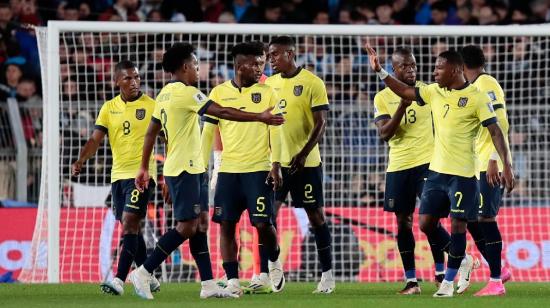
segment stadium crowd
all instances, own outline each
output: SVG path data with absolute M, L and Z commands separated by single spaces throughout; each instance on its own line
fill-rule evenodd
M 42 121 L 36 108 L 28 107 L 40 102 L 41 83 L 36 33 L 25 24 L 44 26 L 48 20 L 84 20 L 150 22 L 288 23 L 315 24 L 380 24 L 459 25 L 524 24 L 550 22 L 550 2 L 543 0 L 520 1 L 516 0 L 394 1 L 328 0 L 323 1 L 303 0 L 264 1 L 258 0 L 164 0 L 109 0 L 95 1 L 87 0 L 59 1 L 13 0 L 0 3 L 0 103 L 11 97 L 23 103 L 22 122 L 27 143 L 38 150 L 41 146 Z M 327 155 L 327 200 L 344 200 L 348 203 L 378 205 L 383 198 L 385 151 L 372 123 L 372 97 L 383 85 L 369 72 L 367 55 L 362 38 L 333 39 L 319 36 L 303 38 L 299 43 L 297 63 L 314 72 L 325 80 L 330 100 L 334 107 L 330 115 L 331 126 L 323 142 Z M 144 90 L 153 97 L 170 77 L 160 68 L 160 60 L 168 42 L 175 38 L 164 35 L 131 38 L 99 35 L 64 36 L 61 43 L 61 62 L 62 100 L 67 106 L 61 118 L 67 157 L 75 158 L 78 149 L 88 136 L 93 125 L 97 110 L 78 110 L 81 101 L 103 101 L 115 95 L 110 80 L 111 65 L 120 60 L 116 55 L 124 54 L 127 43 L 138 43 L 140 57 L 135 62 L 140 63 Z M 497 39 L 482 42 L 490 64 L 488 68 L 503 84 L 510 107 L 512 131 L 510 137 L 514 153 L 516 173 L 520 180 L 516 195 L 545 194 L 544 170 L 549 169 L 543 156 L 549 145 L 547 127 L 550 116 L 535 108 L 529 116 L 523 108 L 513 108 L 522 104 L 537 106 L 549 103 L 538 98 L 550 96 L 536 92 L 546 88 L 549 43 L 546 39 L 518 38 L 513 40 Z M 229 46 L 214 44 L 198 45 L 198 52 L 201 62 L 201 89 L 207 91 L 234 75 L 226 50 Z M 459 46 L 464 42 L 455 38 L 435 37 L 424 40 L 418 52 L 420 79 L 430 82 L 434 56 L 451 47 Z M 104 149 L 104 155 L 98 155 L 96 162 L 87 165 L 89 177 L 81 181 L 97 183 L 108 182 L 108 170 L 100 170 L 109 165 L 108 150 Z M 375 41 L 386 69 L 392 71 L 388 55 L 396 44 L 407 43 L 406 39 L 381 38 Z M 0 116 L 0 142 L 3 148 L 14 147 L 6 116 Z M 28 183 L 37 186 L 40 164 L 36 164 Z M 344 148 L 360 154 L 343 156 L 339 154 Z M 340 165 L 355 166 L 356 170 L 340 170 Z M 204 43 L 221 37 L 209 37 Z M 527 184 L 532 188 L 526 193 Z M 0 199 L 12 197 L 0 195 Z

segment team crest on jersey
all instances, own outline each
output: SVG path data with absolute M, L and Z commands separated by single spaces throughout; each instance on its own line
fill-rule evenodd
M 459 97 L 458 103 L 458 107 L 465 107 L 467 105 L 468 99 L 467 97 L 461 97 L 460 99 Z
M 144 109 L 137 109 L 136 112 L 136 119 L 141 120 L 143 120 L 144 119 L 146 114 L 146 110 Z
M 251 99 L 253 103 L 260 103 L 261 101 L 261 93 L 252 93 L 251 95 Z
M 495 101 L 497 100 L 496 95 L 494 91 L 489 91 L 488 94 L 489 98 L 490 96 L 491 101 Z
M 303 85 L 298 85 L 294 86 L 293 92 L 295 96 L 300 96 L 302 94 L 303 90 Z

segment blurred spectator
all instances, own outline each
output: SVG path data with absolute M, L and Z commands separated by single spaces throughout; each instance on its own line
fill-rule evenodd
M 379 23 L 383 25 L 390 25 L 395 24 L 395 22 L 392 17 L 393 13 L 393 9 L 392 5 L 390 1 L 387 1 L 383 2 L 377 6 L 375 11 L 376 13 L 376 17 Z
M 445 25 L 447 21 L 448 15 L 448 7 L 446 3 L 442 1 L 437 1 L 431 5 L 431 20 L 430 24 L 435 25 Z
M 63 15 L 63 19 L 67 21 L 76 21 L 80 19 L 80 10 L 79 6 L 75 3 L 69 3 L 64 6 Z
M 351 13 L 352 12 L 348 9 L 342 9 L 339 11 L 338 22 L 338 23 L 343 24 L 352 24 Z
M 530 7 L 517 7 L 512 10 L 511 17 L 511 23 L 516 24 L 528 24 L 530 21 L 530 16 L 531 12 L 529 8 Z
M 89 21 L 94 20 L 92 15 L 90 14 L 92 13 L 91 9 L 90 4 L 89 4 L 85 2 L 81 2 L 79 6 L 79 20 L 85 21 Z
M 232 2 L 232 6 L 231 8 L 236 20 L 241 22 L 241 19 L 251 4 L 248 0 L 233 0 Z
M 224 9 L 224 6 L 221 0 L 202 0 L 200 1 L 201 5 L 201 9 L 203 13 L 203 20 L 206 22 L 217 22 L 220 16 Z
M 312 9 L 309 5 L 306 0 L 285 0 L 282 5 L 283 9 L 283 19 L 285 23 L 301 24 L 305 23 L 309 23 L 311 20 L 310 11 L 311 13 Z M 346 10 L 343 9 L 339 11 L 339 15 Z M 340 23 L 344 23 L 340 19 L 341 16 L 339 16 Z
M 147 17 L 147 21 L 150 22 L 161 22 L 165 21 L 160 11 L 158 10 L 152 10 L 148 13 Z
M 138 9 L 140 4 L 138 0 L 115 0 L 115 3 L 109 8 L 99 15 L 98 20 L 103 21 L 111 21 L 114 19 L 119 19 L 122 21 L 131 21 L 136 22 L 145 20 L 144 16 L 140 13 Z
M 19 65 L 15 64 L 9 64 L 5 66 L 5 70 L 3 76 L 3 80 L 0 86 L 0 101 L 4 101 L 8 98 L 12 98 L 16 97 L 17 87 L 23 75 L 22 69 Z
M 17 100 L 20 102 L 38 102 L 40 101 L 40 97 L 37 92 L 37 87 L 36 83 L 33 79 L 24 77 L 25 78 L 21 78 L 20 82 L 18 83 L 16 91 L 17 91 Z
M 316 13 L 312 23 L 315 24 L 329 24 L 330 22 L 329 14 L 328 11 L 321 10 Z
M 536 0 L 531 3 L 531 9 L 533 16 L 533 21 L 536 23 L 542 23 L 549 22 L 550 20 L 550 3 L 546 0 Z
M 13 37 L 15 32 L 16 27 L 12 20 L 13 14 L 9 4 L 5 3 L 0 3 L 0 40 L 5 43 L 10 41 Z
M 40 16 L 38 14 L 36 4 L 36 0 L 15 0 L 10 2 L 14 16 L 14 20 L 22 24 L 28 24 L 37 25 L 37 26 L 42 24 Z
M 375 22 L 376 18 L 376 14 L 371 4 L 370 4 L 367 1 L 359 3 L 355 10 L 366 18 L 367 22 L 367 23 L 371 23 Z
M 433 3 L 437 2 L 437 0 L 424 0 L 419 4 L 415 17 L 415 23 L 421 25 L 427 25 L 431 22 L 432 18 L 431 13 L 431 7 Z
M 236 23 L 237 21 L 235 17 L 232 12 L 226 11 L 221 14 L 220 15 L 217 22 L 220 23 Z
M 461 26 L 462 25 L 477 25 L 478 23 L 477 19 L 474 19 L 476 18 L 472 16 L 472 10 L 471 5 L 467 4 L 462 6 L 458 7 L 457 12 L 457 16 L 460 21 Z
M 492 25 L 497 24 L 498 20 L 498 16 L 490 5 L 486 5 L 482 7 L 481 8 L 478 15 L 478 19 L 479 25 Z
M 506 2 L 502 0 L 498 0 L 493 3 L 492 7 L 494 10 L 497 16 L 498 22 L 498 24 L 509 24 L 510 22 L 510 15 L 509 8 Z
M 393 13 L 392 17 L 397 24 L 414 24 L 414 17 L 415 13 L 413 1 L 403 0 L 394 0 L 393 3 Z

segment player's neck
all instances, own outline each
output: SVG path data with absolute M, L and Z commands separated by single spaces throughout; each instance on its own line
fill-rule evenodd
M 281 77 L 286 78 L 291 78 L 295 76 L 301 71 L 301 67 L 296 66 L 296 65 L 294 62 L 287 71 L 281 72 Z
M 484 69 L 483 68 L 479 68 L 477 69 L 466 69 L 464 70 L 464 74 L 466 78 L 469 82 L 474 82 L 480 75 L 484 73 Z
M 135 97 L 131 97 L 127 96 L 123 93 L 121 92 L 120 94 L 122 99 L 125 103 L 130 102 L 132 102 L 138 99 L 142 94 L 141 90 Z

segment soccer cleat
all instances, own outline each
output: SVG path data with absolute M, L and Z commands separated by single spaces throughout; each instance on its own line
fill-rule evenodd
M 105 282 L 100 285 L 100 287 L 103 293 L 107 294 L 116 295 L 123 295 L 124 291 L 123 287 L 124 283 L 122 280 L 117 277 L 114 278 L 114 279 L 108 282 Z
M 438 290 L 433 296 L 434 297 L 453 297 L 454 289 L 454 284 L 453 282 L 449 282 L 445 280 L 441 283 L 441 284 Z
M 326 272 L 323 272 L 321 279 L 321 280 L 318 284 L 316 289 L 311 293 L 318 294 L 329 294 L 334 292 L 335 288 L 335 280 L 333 276 L 332 275 L 332 271 L 330 270 Z
M 151 276 L 143 266 L 141 266 L 132 272 L 129 277 L 134 287 L 135 293 L 140 297 L 144 299 L 154 299 L 153 295 L 152 295 L 150 286 Z
M 228 282 L 227 277 L 225 274 L 224 276 L 223 276 L 217 280 L 216 284 L 222 288 L 225 288 L 226 287 Z
M 512 274 L 511 273 L 506 267 L 502 267 L 501 272 L 501 279 L 503 284 L 507 282 L 511 279 Z
M 398 292 L 398 294 L 403 295 L 412 295 L 421 294 L 421 290 L 418 284 L 418 282 L 414 281 L 408 281 L 406 285 L 402 290 Z
M 270 279 L 267 273 L 260 273 L 260 275 L 254 275 L 251 280 L 249 285 L 245 287 L 243 287 L 244 294 L 268 294 L 273 292 Z
M 269 276 L 271 280 L 271 285 L 273 292 L 277 293 L 282 291 L 284 289 L 285 283 L 285 279 L 283 270 L 281 262 L 278 260 L 274 262 L 268 261 L 269 275 Z
M 229 279 L 226 286 L 223 290 L 226 293 L 232 294 L 232 297 L 238 298 L 239 297 L 242 295 L 243 295 L 243 291 L 240 285 L 239 279 Z
M 153 293 L 160 292 L 160 283 L 157 278 L 153 275 L 151 276 L 150 285 L 150 291 Z
M 461 263 L 459 270 L 458 269 L 459 279 L 457 285 L 457 293 L 462 294 L 467 291 L 470 286 L 470 280 L 472 271 L 480 266 L 480 261 L 472 256 L 467 253 Z
M 201 299 L 212 298 L 238 298 L 239 296 L 232 293 L 225 289 L 220 287 L 214 280 L 207 280 L 209 281 L 205 281 L 201 282 L 201 286 L 200 297 Z
M 505 295 L 506 291 L 502 281 L 489 281 L 487 285 L 479 291 L 473 295 L 478 297 L 483 296 L 500 296 Z
M 439 288 L 444 279 L 445 275 L 446 274 L 436 274 L 434 280 L 435 280 L 435 284 L 437 288 Z

